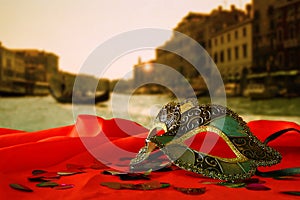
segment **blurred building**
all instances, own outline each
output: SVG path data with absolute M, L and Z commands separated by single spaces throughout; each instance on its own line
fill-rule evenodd
M 253 63 L 252 72 L 261 72 L 267 70 L 267 62 L 269 67 L 275 57 L 276 51 L 275 52 L 276 29 L 274 4 L 278 1 L 276 0 L 271 0 L 265 1 L 257 0 L 253 0 L 253 33 L 252 31 L 253 37 Z
M 241 22 L 226 28 L 219 32 L 215 34 L 211 37 L 211 54 L 214 61 L 217 65 L 222 76 L 225 82 L 239 80 L 243 72 L 250 69 L 252 65 L 252 20 L 248 19 Z
M 139 56 L 137 64 L 133 66 L 134 85 L 135 87 L 146 83 L 153 82 L 154 75 L 152 69 L 153 71 L 153 67 L 150 62 L 142 62 L 141 58 Z
M 271 11 L 269 11 L 276 19 L 275 23 L 276 29 L 276 55 L 274 58 L 274 63 L 276 68 L 280 70 L 285 70 L 300 69 L 300 60 L 299 62 L 300 51 L 300 0 L 289 0 L 279 1 L 277 0 L 275 6 L 271 7 Z
M 155 67 L 156 64 L 152 61 L 142 62 L 141 58 L 139 58 L 137 63 L 133 68 L 133 84 L 131 87 L 135 90 L 134 93 L 138 94 L 142 94 L 146 93 L 149 94 L 160 93 L 164 91 L 164 90 L 161 85 L 157 84 L 162 82 L 158 78 L 161 77 L 156 75 L 159 73 L 160 67 Z M 124 87 L 125 86 L 127 85 L 123 83 Z
M 209 14 L 199 13 L 190 13 L 180 21 L 174 30 L 182 33 L 193 39 L 203 47 L 217 65 L 224 79 L 237 78 L 241 77 L 242 71 L 250 67 L 252 63 L 252 37 L 251 10 L 251 6 L 248 6 L 246 10 L 241 10 L 232 5 L 230 10 L 224 9 L 220 6 Z M 218 85 L 215 85 L 213 78 L 214 74 L 212 71 L 212 63 L 208 62 L 206 52 L 201 55 L 192 49 L 195 48 L 186 41 L 175 32 L 170 40 L 156 50 L 156 62 L 164 64 L 175 69 L 187 79 L 191 83 L 193 87 L 206 88 L 205 81 L 200 81 L 203 86 L 198 86 L 199 81 L 194 81 L 203 79 L 203 77 L 209 78 L 210 84 L 212 87 L 217 89 Z M 194 64 L 203 68 L 200 75 L 196 68 L 195 70 Z M 177 55 L 177 52 L 187 56 L 184 58 Z M 162 77 L 165 73 L 161 73 L 157 75 Z M 173 83 L 177 81 L 177 79 L 172 79 Z M 165 49 L 172 50 L 172 52 L 163 50 Z M 193 63 L 187 62 L 192 61 Z
M 271 0 L 265 1 L 253 0 L 253 64 L 251 69 L 251 73 L 248 77 L 248 85 L 251 90 L 251 87 L 260 92 L 255 92 L 255 96 L 265 96 L 269 97 L 280 96 L 296 96 L 300 95 L 298 88 L 300 85 L 300 63 L 299 59 L 300 53 L 300 37 L 299 33 L 300 29 L 300 0 Z
M 253 0 L 254 15 L 253 22 L 253 72 L 275 71 L 281 69 L 285 70 L 292 69 L 300 69 L 298 58 L 300 54 L 300 37 L 299 33 L 300 29 L 300 0 L 269 0 L 267 1 Z
M 227 95 L 232 96 L 240 95 L 242 91 L 246 86 L 245 78 L 247 73 L 251 69 L 253 60 L 252 51 L 252 19 L 247 18 L 234 25 L 227 27 L 215 34 L 211 38 L 211 55 L 219 70 L 224 82 Z
M 6 48 L 0 43 L 0 94 L 25 95 L 26 91 L 25 87 L 23 86 L 26 82 L 25 76 L 26 72 L 26 69 L 24 60 L 10 50 Z
M 49 94 L 49 81 L 52 74 L 58 74 L 58 56 L 54 54 L 43 51 L 28 49 L 23 50 L 15 49 L 9 49 L 4 47 L 0 44 L 0 88 L 1 86 L 0 93 L 16 95 L 45 95 Z
M 45 82 L 49 81 L 50 75 L 58 73 L 58 56 L 52 53 L 50 53 L 33 49 L 26 49 L 22 50 L 13 50 L 14 53 L 24 60 L 26 68 L 26 80 Z

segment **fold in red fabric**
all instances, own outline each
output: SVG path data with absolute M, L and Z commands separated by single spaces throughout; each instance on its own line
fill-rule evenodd
M 259 178 L 266 181 L 265 185 L 272 189 L 267 191 L 253 191 L 242 188 L 228 188 L 223 186 L 202 184 L 203 181 L 212 181 L 212 179 L 205 178 L 183 170 L 177 170 L 166 172 L 152 172 L 150 176 L 152 180 L 170 183 L 171 187 L 163 189 L 147 191 L 125 190 L 115 190 L 100 185 L 101 182 L 113 182 L 140 183 L 148 181 L 122 181 L 116 176 L 102 175 L 103 170 L 127 170 L 129 162 L 144 144 L 148 131 L 147 129 L 132 121 L 117 118 L 107 120 L 99 117 L 87 115 L 80 115 L 74 125 L 33 132 L 27 132 L 8 129 L 0 129 L 0 199 L 77 199 L 139 199 L 144 200 L 157 198 L 166 199 L 237 199 L 264 199 L 268 198 L 285 199 L 292 199 L 292 196 L 280 193 L 283 191 L 300 191 L 300 182 L 298 178 L 291 180 L 277 180 L 270 178 Z M 276 149 L 284 156 L 281 163 L 271 167 L 259 168 L 264 171 L 300 166 L 300 134 L 291 131 L 276 140 L 272 141 L 269 145 Z M 32 170 L 41 169 L 51 172 L 66 171 L 69 165 L 84 166 L 85 173 L 62 177 L 55 182 L 70 184 L 74 184 L 74 188 L 63 190 L 56 190 L 52 188 L 46 188 L 36 187 L 37 182 L 31 182 L 27 179 L 31 174 Z M 299 125 L 292 122 L 259 120 L 249 122 L 248 125 L 253 133 L 262 141 L 274 132 L 288 128 L 300 129 Z M 206 187 L 207 191 L 199 197 L 198 195 L 188 195 L 174 190 L 174 187 Z M 15 190 L 9 187 L 9 183 L 17 183 L 25 185 L 31 188 L 34 192 L 26 192 Z

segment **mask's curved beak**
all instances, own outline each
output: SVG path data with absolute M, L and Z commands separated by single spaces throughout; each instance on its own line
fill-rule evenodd
M 146 143 L 144 147 L 142 147 L 138 153 L 135 158 L 130 161 L 130 171 L 134 172 L 139 171 L 143 171 L 151 169 L 157 169 L 166 166 L 166 161 L 168 165 L 171 161 L 165 156 L 164 156 L 163 152 L 159 150 L 158 146 L 150 140 L 152 137 L 156 136 L 161 133 L 164 133 L 165 131 L 164 129 L 166 128 L 165 124 L 161 123 L 163 124 L 156 124 L 157 126 L 150 131 L 149 132 L 148 136 L 145 141 Z

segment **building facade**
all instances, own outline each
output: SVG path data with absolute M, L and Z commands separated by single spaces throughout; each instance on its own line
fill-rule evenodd
M 300 76 L 300 63 L 299 59 L 300 53 L 300 0 L 269 0 L 267 1 L 253 0 L 253 64 L 251 69 L 251 73 L 248 78 L 250 90 L 252 85 L 258 88 L 259 87 L 263 91 L 261 95 L 274 96 L 299 96 Z M 268 95 L 270 90 L 272 94 Z
M 45 95 L 49 94 L 49 90 L 48 90 L 51 74 L 58 74 L 58 58 L 55 54 L 37 50 L 16 50 L 8 49 L 0 44 L 0 93 L 10 95 Z
M 249 71 L 252 65 L 252 19 L 248 19 L 230 27 L 224 29 L 211 37 L 211 55 L 219 70 L 225 82 L 238 80 L 241 78 L 243 71 Z
M 274 65 L 274 59 L 276 56 L 276 22 L 274 5 L 276 4 L 277 0 L 271 0 L 265 1 L 257 0 L 253 0 L 253 33 L 252 31 L 253 37 L 253 63 L 252 72 L 257 73 L 267 71 Z
M 278 1 L 274 6 L 276 22 L 276 50 L 277 54 L 274 60 L 274 67 L 280 70 L 289 70 L 300 69 L 300 61 L 299 63 L 300 50 L 300 0 L 285 0 L 283 1 Z
M 52 53 L 50 53 L 43 51 L 28 49 L 29 50 L 25 49 L 26 50 L 13 50 L 14 53 L 24 60 L 26 68 L 26 78 L 27 80 L 44 82 L 48 82 L 50 78 L 51 74 L 55 74 L 58 73 L 58 56 Z
M 253 42 L 253 72 L 260 72 L 284 70 L 300 69 L 298 56 L 300 56 L 300 0 L 269 0 L 267 1 L 253 0 Z
M 188 13 L 188 15 L 182 19 L 174 30 L 184 34 L 190 37 L 196 41 L 206 50 L 209 55 L 213 58 L 212 53 L 212 48 L 213 46 L 211 38 L 218 33 L 223 31 L 224 28 L 229 27 L 238 23 L 249 17 L 248 13 L 242 10 L 236 8 L 232 5 L 230 10 L 225 10 L 220 6 L 209 14 L 201 13 Z M 195 63 L 201 63 L 201 56 L 196 54 L 193 50 L 193 47 L 188 45 L 181 37 L 177 37 L 175 32 L 171 39 L 165 43 L 162 47 L 157 49 L 156 58 L 157 63 L 161 63 L 174 68 L 182 74 L 188 79 L 196 78 L 199 75 L 192 65 L 179 56 L 173 55 L 169 52 L 165 52 L 159 49 L 174 49 L 174 52 L 179 51 L 177 52 L 184 51 L 184 55 L 189 55 Z
M 0 43 L 0 93 L 5 94 L 19 94 L 21 95 L 26 93 L 26 89 L 22 86 L 26 81 L 25 79 L 26 69 L 24 60 L 18 56 L 13 52 L 6 48 Z

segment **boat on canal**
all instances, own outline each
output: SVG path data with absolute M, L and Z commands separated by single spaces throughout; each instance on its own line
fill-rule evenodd
M 50 93 L 55 100 L 59 103 L 63 103 L 84 104 L 95 104 L 109 100 L 110 96 L 110 91 L 108 90 L 100 91 L 96 91 L 96 93 L 95 94 L 89 93 L 82 94 L 76 93 L 62 93 L 59 95 L 52 89 L 50 87 Z

